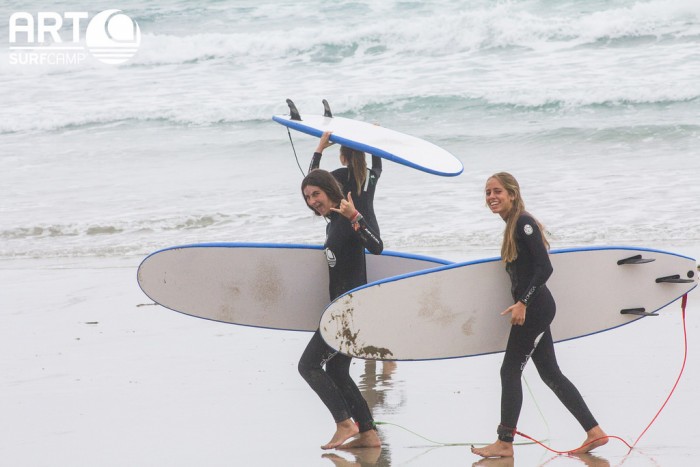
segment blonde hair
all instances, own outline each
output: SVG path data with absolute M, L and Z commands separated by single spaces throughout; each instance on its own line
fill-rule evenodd
M 341 146 L 340 150 L 340 154 L 344 157 L 347 162 L 349 170 L 349 175 L 352 175 L 357 189 L 357 195 L 360 196 L 362 191 L 362 187 L 366 181 L 367 175 L 367 164 L 364 152 L 350 148 L 346 146 Z
M 520 191 L 520 187 L 516 179 L 510 174 L 506 172 L 499 172 L 488 178 L 490 179 L 496 179 L 503 187 L 512 198 L 512 206 L 505 219 L 506 223 L 503 240 L 501 248 L 501 257 L 504 262 L 511 262 L 517 259 L 518 255 L 516 243 L 516 227 L 517 221 L 521 214 L 525 213 L 525 205 Z M 535 220 L 541 232 L 541 238 L 546 249 L 549 249 L 549 243 L 545 237 L 543 225 L 536 219 Z

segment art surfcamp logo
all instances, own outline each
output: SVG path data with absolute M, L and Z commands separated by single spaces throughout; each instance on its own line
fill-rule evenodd
M 126 62 L 137 53 L 141 40 L 141 33 L 137 22 L 118 9 L 108 9 L 100 12 L 86 22 L 89 17 L 88 12 L 65 12 L 61 13 L 45 11 L 34 14 L 27 12 L 16 12 L 11 15 L 9 21 L 9 64 L 14 65 L 69 65 L 83 63 L 89 55 L 105 64 L 116 65 Z

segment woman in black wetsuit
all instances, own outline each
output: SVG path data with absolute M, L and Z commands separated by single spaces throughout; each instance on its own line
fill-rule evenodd
M 352 149 L 346 146 L 340 146 L 340 162 L 344 167 L 334 170 L 330 173 L 340 182 L 343 195 L 352 191 L 355 206 L 363 215 L 366 221 L 376 234 L 380 236 L 380 232 L 373 205 L 376 186 L 382 171 L 382 159 L 377 156 L 372 155 L 372 168 L 368 169 L 364 152 Z M 324 150 L 334 143 L 329 142 L 331 132 L 325 132 L 321 137 L 317 148 L 313 155 L 308 172 L 319 167 L 321 158 Z
M 518 183 L 512 175 L 502 172 L 494 175 L 487 180 L 485 191 L 486 203 L 493 213 L 499 214 L 506 223 L 501 255 L 511 280 L 511 292 L 515 303 L 500 314 L 510 314 L 511 329 L 501 369 L 501 422 L 497 429 L 498 440 L 493 444 L 480 448 L 472 448 L 472 452 L 483 457 L 504 457 L 513 456 L 513 440 L 522 404 L 522 372 L 528 360 L 532 358 L 540 376 L 586 431 L 587 437 L 583 445 L 570 453 L 577 454 L 584 453 L 607 443 L 608 438 L 591 413 L 578 390 L 562 373 L 557 364 L 550 327 L 555 314 L 555 302 L 545 283 L 553 271 L 549 258 L 548 245 L 539 222 L 526 211 Z
M 325 251 L 329 273 L 329 292 L 331 301 L 347 291 L 366 283 L 365 248 L 374 254 L 380 254 L 384 248 L 379 235 L 374 232 L 363 217 L 355 208 L 351 192 L 344 200 L 337 180 L 326 170 L 314 169 L 303 179 L 301 187 L 303 197 L 308 206 L 317 215 L 327 217 Z M 331 413 L 336 423 L 336 432 L 328 443 L 322 449 L 368 447 L 377 447 L 381 444 L 369 407 L 349 373 L 351 358 L 335 351 L 326 344 L 317 329 L 301 357 L 298 368 L 301 375 L 318 395 Z M 343 443 L 359 433 L 359 437 L 352 442 Z

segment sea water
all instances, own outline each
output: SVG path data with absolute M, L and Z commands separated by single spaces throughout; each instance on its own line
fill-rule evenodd
M 671 248 L 686 251 L 700 242 L 700 2 L 673 0 L 594 2 L 560 1 L 351 1 L 329 2 L 224 1 L 172 2 L 90 2 L 51 6 L 52 11 L 98 11 L 118 7 L 138 24 L 142 37 L 135 57 L 120 65 L 104 64 L 90 57 L 79 64 L 11 64 L 9 47 L 0 53 L 0 161 L 2 209 L 0 217 L 0 259 L 142 256 L 160 247 L 192 242 L 233 241 L 323 243 L 324 226 L 303 203 L 298 186 L 318 140 L 298 133 L 290 134 L 270 116 L 289 112 L 284 99 L 293 98 L 302 114 L 320 114 L 324 97 L 336 115 L 373 122 L 426 139 L 449 150 L 464 163 L 464 174 L 453 178 L 437 177 L 386 161 L 374 202 L 387 249 L 462 257 L 476 251 L 497 253 L 503 224 L 484 207 L 483 186 L 488 175 L 505 169 L 519 178 L 527 208 L 545 224 L 555 247 L 612 244 Z M 10 15 L 18 10 L 35 14 L 47 8 L 39 2 L 6 2 L 0 9 L 0 37 L 7 41 Z M 321 167 L 338 168 L 337 149 L 327 150 Z

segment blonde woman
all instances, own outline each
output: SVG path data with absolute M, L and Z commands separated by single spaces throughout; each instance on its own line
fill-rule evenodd
M 514 303 L 500 314 L 510 318 L 511 329 L 501 369 L 501 421 L 497 429 L 498 440 L 490 445 L 479 448 L 472 448 L 472 452 L 483 457 L 513 457 L 513 441 L 522 404 L 522 371 L 531 357 L 540 376 L 585 430 L 587 435 L 583 445 L 570 453 L 578 454 L 590 451 L 607 443 L 607 436 L 593 416 L 576 387 L 563 375 L 557 363 L 550 327 L 555 315 L 556 307 L 554 298 L 545 284 L 553 271 L 548 252 L 549 245 L 539 222 L 526 211 L 518 182 L 510 173 L 500 172 L 487 179 L 485 190 L 486 203 L 493 213 L 499 214 L 506 224 L 501 251 L 501 256 L 511 280 L 511 290 Z

